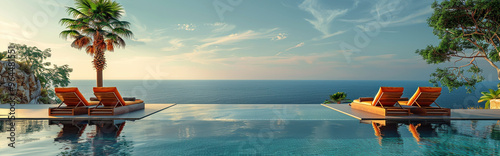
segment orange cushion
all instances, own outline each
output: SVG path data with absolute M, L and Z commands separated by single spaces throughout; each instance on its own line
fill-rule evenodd
M 78 96 L 85 106 L 89 106 L 90 105 L 87 100 L 86 100 L 78 89 L 77 87 L 65 87 L 63 88 L 55 88 L 55 93 L 72 93 L 74 92 Z M 78 104 L 78 102 L 63 102 L 68 106 L 74 106 Z M 62 98 L 61 100 L 63 100 Z
M 126 102 L 125 105 L 130 105 L 135 104 L 144 103 L 144 101 L 139 99 L 134 100 L 136 101 L 124 101 Z
M 383 92 L 403 92 L 404 90 L 404 88 L 402 87 L 380 87 L 380 88 L 376 96 L 375 95 L 373 102 L 372 100 L 372 105 L 375 106 L 379 105 L 378 104 L 377 101 L 379 101 L 381 97 Z M 393 105 L 398 101 L 395 101 L 395 102 L 391 104 L 392 103 L 383 103 L 383 105 Z
M 120 102 L 124 105 L 126 105 L 126 102 L 124 101 L 122 97 L 118 91 L 116 87 L 94 87 L 93 90 L 95 93 L 101 92 L 105 93 L 107 92 L 111 92 L 115 93 L 115 94 Z M 115 103 L 101 103 L 104 105 L 115 105 Z
M 363 104 L 367 105 L 371 105 L 372 103 L 371 99 L 370 101 L 360 101 L 359 99 L 355 99 L 355 101 L 354 99 L 352 103 Z
M 442 88 L 440 87 L 418 87 L 417 91 L 414 94 L 408 101 L 407 105 L 416 105 L 415 101 L 416 101 L 418 96 L 423 92 L 441 92 Z M 432 102 L 428 103 L 418 103 L 422 106 L 427 106 L 432 104 Z

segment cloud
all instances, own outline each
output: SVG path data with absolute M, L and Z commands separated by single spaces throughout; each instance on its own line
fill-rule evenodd
M 189 61 L 190 62 L 202 64 L 208 64 L 239 65 L 243 66 L 260 65 L 284 65 L 299 64 L 303 63 L 310 64 L 316 63 L 318 59 L 321 59 L 327 57 L 332 57 L 338 54 L 334 53 L 324 53 L 320 54 L 314 53 L 306 55 L 295 55 L 279 56 L 275 55 L 269 56 L 232 56 L 224 55 L 220 57 L 215 55 L 219 52 L 229 52 L 239 50 L 242 48 L 232 48 L 226 49 L 214 48 L 209 50 L 201 49 L 195 49 L 191 52 L 187 53 L 184 53 L 161 57 L 161 60 L 164 62 Z M 305 43 L 299 43 L 291 48 L 300 47 Z
M 196 27 L 196 26 L 192 24 L 178 24 L 177 26 L 179 27 L 175 30 L 179 30 L 194 31 Z
M 324 39 L 338 35 L 342 34 L 348 31 L 346 30 L 342 30 L 344 31 L 338 31 L 334 33 L 330 34 L 326 34 L 319 39 Z
M 129 18 L 130 16 L 131 22 L 132 23 L 134 24 L 130 24 L 135 27 L 136 27 L 139 32 L 145 32 L 147 30 L 147 26 L 143 24 L 140 24 L 143 22 L 138 21 L 140 20 L 135 17 L 137 16 L 135 16 L 131 14 L 129 16 L 127 15 Z
M 238 48 L 222 49 L 215 48 L 213 49 L 208 50 L 200 49 L 195 49 L 194 48 L 192 52 L 177 54 L 175 55 L 165 56 L 161 59 L 166 62 L 181 61 L 187 61 L 202 64 L 209 64 L 214 62 L 214 55 L 216 52 L 227 51 L 233 51 L 241 49 L 242 48 Z
M 273 38 L 271 37 L 276 36 L 272 34 L 279 28 L 272 28 L 274 29 L 260 30 L 257 31 L 251 30 L 244 31 L 240 33 L 236 33 L 228 35 L 219 36 L 202 39 L 193 38 L 191 39 L 173 39 L 168 42 L 171 46 L 164 47 L 160 50 L 165 51 L 174 51 L 186 46 L 181 41 L 189 40 L 200 43 L 198 45 L 193 47 L 190 52 L 178 54 L 167 56 L 163 59 L 171 61 L 186 61 L 203 64 L 209 64 L 218 61 L 214 61 L 215 59 L 220 58 L 217 54 L 219 52 L 225 52 L 234 51 L 242 49 L 241 47 L 225 48 L 219 48 L 218 44 L 219 45 L 226 45 L 239 42 L 256 39 Z M 223 56 L 228 56 L 227 54 Z
M 135 46 L 140 45 L 144 45 L 147 43 L 143 40 L 147 40 L 148 39 L 141 40 L 143 39 L 132 39 L 124 38 L 125 42 L 127 45 L 128 46 Z
M 229 24 L 225 23 L 217 22 L 216 23 L 206 24 L 207 25 L 211 27 L 212 27 L 212 32 L 215 33 L 227 32 L 232 30 L 236 28 L 236 26 L 234 25 Z
M 331 23 L 336 17 L 341 16 L 347 13 L 348 9 L 338 10 L 334 10 L 322 9 L 316 0 L 304 0 L 299 6 L 299 8 L 312 14 L 314 18 L 315 19 L 305 19 L 314 26 L 314 28 L 323 33 L 323 35 L 322 39 L 328 38 L 337 35 L 341 34 L 344 32 L 340 32 L 330 33 L 330 25 Z
M 360 2 L 360 0 L 355 0 L 354 4 L 353 2 L 353 7 L 351 8 L 357 8 Z
M 406 1 L 395 1 L 381 0 L 376 2 L 372 7 L 370 11 L 370 17 L 361 18 L 353 19 L 339 19 L 339 21 L 346 22 L 354 23 L 358 23 L 357 27 L 365 31 L 374 31 L 373 28 L 367 27 L 366 24 L 377 23 L 384 27 L 394 27 L 422 23 L 426 22 L 427 15 L 429 15 L 434 11 L 429 5 L 411 4 L 407 4 Z M 413 10 L 415 9 L 408 9 L 408 6 L 416 7 L 421 6 L 420 9 Z M 429 3 L 424 1 L 420 3 Z
M 292 47 L 288 48 L 282 52 L 278 52 L 275 56 L 277 56 L 283 53 L 296 48 L 302 47 L 304 44 L 304 42 L 302 42 Z
M 5 39 L 10 41 L 8 42 L 19 41 L 26 41 L 26 37 L 23 35 L 23 31 L 21 27 L 21 26 L 16 23 L 12 22 L 8 22 L 1 20 L 0 21 L 0 39 Z
M 300 47 L 302 47 L 304 44 L 304 42 L 302 42 L 298 44 L 285 50 L 286 51 L 290 51 L 288 50 L 294 49 Z
M 173 39 L 169 41 L 169 44 L 172 46 L 168 47 L 164 47 L 160 50 L 165 51 L 174 51 L 184 46 L 184 44 L 182 43 L 180 39 Z
M 238 42 L 245 40 L 257 39 L 262 38 L 266 38 L 270 37 L 270 33 L 278 29 L 279 28 L 274 28 L 262 32 L 258 32 L 251 30 L 246 31 L 242 33 L 236 33 L 225 36 L 203 39 L 202 42 L 206 42 L 198 47 L 199 49 L 207 47 L 213 45 L 221 45 L 233 43 Z
M 425 23 L 426 21 L 426 16 L 424 15 L 429 15 L 433 13 L 434 10 L 432 8 L 428 7 L 429 8 L 424 8 L 410 14 L 406 16 L 400 18 L 396 20 L 390 22 L 388 25 L 393 26 L 398 26 L 414 24 L 421 23 Z
M 152 39 L 148 37 L 149 38 L 145 38 L 133 39 L 132 40 L 140 42 L 150 42 L 154 40 Z
M 272 38 L 272 40 L 282 40 L 287 38 L 287 34 L 285 33 L 279 33 L 279 34 Z
M 56 42 L 52 41 L 36 39 L 37 36 L 32 36 L 34 35 L 30 32 L 23 29 L 21 25 L 17 24 L 16 22 L 12 22 L 1 17 L 0 18 L 0 46 L 5 46 L 5 47 L 10 43 L 19 43 L 26 44 L 32 46 L 44 47 L 51 48 L 58 48 L 66 46 L 70 45 L 69 44 L 65 42 L 66 43 L 59 43 L 57 40 Z M 68 41 L 72 41 L 70 38 Z M 39 31 L 44 31 L 42 30 L 36 30 Z
M 254 56 L 238 57 L 222 58 L 211 60 L 221 63 L 233 64 L 248 65 L 284 65 L 297 64 L 304 63 L 311 64 L 315 62 L 319 59 L 327 57 L 332 57 L 336 55 L 332 53 L 323 53 L 321 54 L 313 54 L 302 56 L 296 56 L 298 55 L 292 56 Z

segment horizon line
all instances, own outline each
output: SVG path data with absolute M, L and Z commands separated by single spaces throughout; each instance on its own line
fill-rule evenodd
M 108 79 L 103 81 L 108 81 L 113 80 L 111 81 L 124 80 L 246 80 L 244 81 L 251 80 L 272 80 L 281 81 L 285 80 L 302 81 L 343 81 L 429 81 L 427 80 L 392 80 L 388 79 L 372 80 L 366 80 L 359 79 L 361 80 L 342 79 Z M 86 81 L 90 80 L 95 81 L 95 79 L 72 79 L 75 80 L 82 80 Z M 70 81 L 72 81 L 71 79 Z

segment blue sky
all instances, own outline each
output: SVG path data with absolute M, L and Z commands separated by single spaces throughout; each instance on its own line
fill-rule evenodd
M 427 27 L 426 20 L 432 13 L 430 6 L 433 1 L 359 0 L 355 1 L 347 0 L 251 0 L 209 0 L 129 1 L 119 0 L 125 9 L 125 15 L 122 19 L 132 23 L 131 29 L 135 34 L 134 38 L 127 40 L 127 48 L 105 53 L 109 64 L 104 72 L 104 79 L 260 79 L 329 80 L 426 80 L 438 65 L 428 65 L 414 51 L 439 42 L 437 37 L 432 34 L 432 28 Z M 14 42 L 52 49 L 52 57 L 49 61 L 59 65 L 68 64 L 74 69 L 70 79 L 95 79 L 95 74 L 91 62 L 92 58 L 82 51 L 70 47 L 71 42 L 60 38 L 58 33 L 65 29 L 58 24 L 59 19 L 69 17 L 65 11 L 65 6 L 73 6 L 73 1 L 37 0 L 6 1 L 0 11 L 0 47 L 7 48 L 7 43 Z M 486 72 L 492 67 L 485 66 Z

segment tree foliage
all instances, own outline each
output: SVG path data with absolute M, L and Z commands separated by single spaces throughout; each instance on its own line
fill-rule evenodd
M 46 61 L 47 58 L 51 57 L 51 49 L 41 50 L 34 46 L 32 47 L 25 45 L 10 43 L 10 46 L 14 46 L 16 51 L 16 60 L 19 62 L 20 66 L 24 66 L 28 68 L 29 73 L 34 74 L 35 78 L 40 81 L 42 89 L 47 91 L 50 98 L 55 98 L 54 87 L 66 87 L 70 83 L 69 74 L 74 70 L 67 65 L 58 66 Z
M 431 74 L 431 78 L 430 82 L 436 86 L 440 83 L 452 90 L 465 85 L 469 93 L 473 89 L 476 84 L 484 80 L 484 78 L 481 74 L 483 70 L 477 65 L 477 60 L 484 60 L 495 69 L 500 81 L 500 68 L 494 63 L 499 61 L 500 43 L 500 38 L 498 34 L 500 31 L 500 0 L 445 0 L 441 2 L 434 2 L 432 5 L 434 12 L 431 17 L 427 20 L 429 26 L 433 28 L 434 35 L 438 36 L 440 40 L 439 45 L 429 45 L 424 49 L 420 49 L 416 51 L 428 64 L 436 64 L 448 62 L 453 62 L 453 67 L 437 68 L 435 72 Z
M 29 69 L 29 71 L 35 73 L 35 76 L 39 77 L 41 73 L 43 73 L 46 68 L 44 67 L 49 66 L 52 64 L 49 62 L 44 62 L 47 58 L 51 57 L 51 49 L 49 48 L 50 49 L 41 50 L 34 46 L 33 47 L 29 47 L 26 45 L 11 43 L 10 46 L 14 46 L 16 51 L 16 60 L 26 65 Z
M 7 52 L 1 52 L 0 55 L 0 60 L 4 59 L 7 55 Z
M 75 7 L 67 7 L 67 13 L 74 18 L 64 18 L 59 21 L 61 25 L 66 26 L 67 30 L 62 31 L 60 34 L 61 37 L 67 39 L 69 38 L 73 40 L 71 46 L 80 50 L 85 49 L 86 53 L 94 57 L 92 62 L 99 75 L 106 66 L 105 53 L 107 51 L 114 51 L 115 47 L 125 47 L 126 44 L 123 37 L 130 38 L 134 35 L 129 29 L 130 23 L 126 21 L 121 21 L 119 20 L 124 12 L 123 8 L 119 3 L 109 0 L 75 0 Z M 98 84 L 102 83 L 102 79 L 98 75 Z

